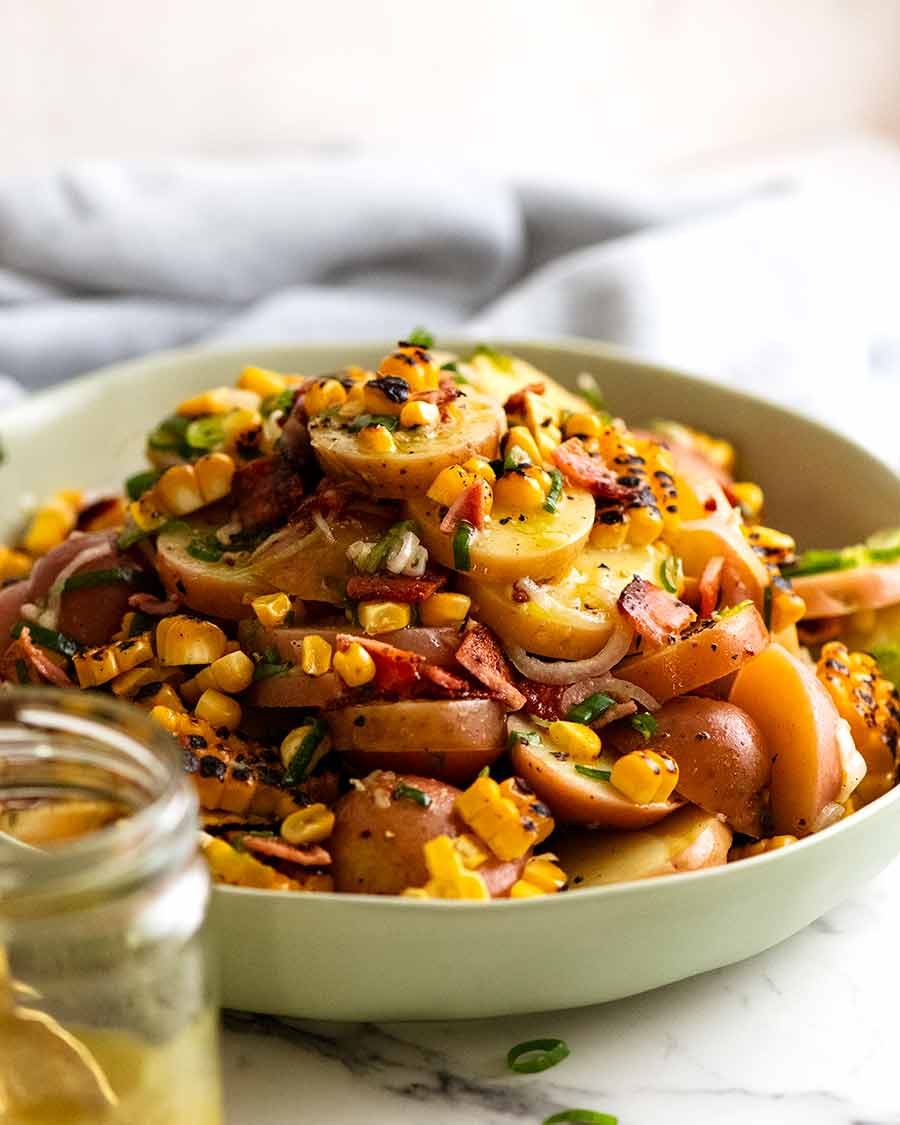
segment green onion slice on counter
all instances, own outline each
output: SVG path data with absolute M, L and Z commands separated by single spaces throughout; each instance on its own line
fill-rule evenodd
M 548 1069 L 563 1061 L 570 1053 L 570 1049 L 563 1040 L 556 1038 L 541 1038 L 520 1043 L 510 1049 L 507 1055 L 507 1065 L 512 1071 L 523 1074 L 540 1072 Z

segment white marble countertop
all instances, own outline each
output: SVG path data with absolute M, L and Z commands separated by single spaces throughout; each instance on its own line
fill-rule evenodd
M 469 1125 L 537 1124 L 564 1107 L 590 1108 L 616 1115 L 624 1125 L 900 1125 L 900 1083 L 897 1076 L 899 1035 L 894 1020 L 900 993 L 900 860 L 888 871 L 792 939 L 746 962 L 629 999 L 585 1009 L 481 1021 L 392 1024 L 329 1024 L 228 1014 L 225 1040 L 227 1125 L 289 1125 L 324 1122 L 346 1125 Z M 553 1069 L 532 1077 L 507 1072 L 504 1053 L 517 1042 L 547 1035 L 566 1039 L 571 1057 Z

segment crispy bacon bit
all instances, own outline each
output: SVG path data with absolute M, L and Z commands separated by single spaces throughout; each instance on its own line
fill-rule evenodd
M 590 454 L 580 439 L 573 437 L 559 445 L 553 452 L 554 462 L 570 483 L 586 489 L 595 497 L 620 502 L 627 502 L 635 497 L 635 488 L 620 483 L 615 473 L 608 468 L 599 454 Z
M 415 392 L 409 395 L 409 401 L 424 401 L 442 407 L 453 401 L 460 396 L 460 390 L 451 379 L 441 379 L 437 389 Z
M 293 514 L 303 500 L 304 490 L 302 479 L 284 457 L 277 454 L 269 457 L 259 458 L 243 466 L 236 472 L 232 487 L 232 495 L 243 530 L 251 531 L 282 522 Z
M 382 599 L 407 604 L 413 604 L 421 602 L 433 595 L 446 581 L 446 576 L 433 573 L 418 578 L 399 575 L 355 575 L 348 579 L 346 589 L 347 597 L 354 600 Z
M 609 708 L 596 720 L 591 725 L 596 729 L 600 729 L 612 723 L 636 713 L 638 709 L 636 703 L 632 700 L 619 703 Z
M 35 644 L 31 637 L 30 629 L 26 626 L 21 631 L 19 638 L 25 660 L 35 671 L 42 678 L 53 685 L 61 687 L 74 687 L 73 682 L 64 670 L 53 661 L 47 651 Z
M 150 593 L 138 593 L 128 597 L 128 606 L 133 609 L 151 616 L 165 616 L 176 612 L 181 604 L 181 598 L 176 595 L 170 597 L 166 600 L 161 600 Z
M 517 688 L 525 698 L 526 702 L 525 706 L 528 713 L 547 721 L 553 721 L 565 717 L 562 710 L 561 702 L 563 694 L 568 689 L 568 685 L 559 685 L 541 684 L 520 676 L 516 681 Z
M 723 568 L 725 561 L 723 556 L 714 556 L 708 560 L 702 572 L 699 580 L 700 610 L 700 617 L 704 619 L 709 618 L 718 606 L 722 577 Z
M 441 532 L 448 534 L 453 534 L 459 524 L 465 520 L 478 530 L 483 530 L 486 512 L 484 490 L 481 481 L 466 488 L 453 502 L 440 525 Z
M 436 665 L 425 663 L 419 669 L 422 676 L 437 687 L 446 692 L 457 696 L 473 694 L 470 685 L 459 677 Z
M 525 410 L 525 395 L 527 391 L 538 395 L 543 395 L 546 389 L 546 385 L 542 380 L 530 383 L 520 390 L 515 392 L 508 397 L 504 404 L 504 410 L 509 414 L 522 415 Z
M 623 614 L 630 620 L 639 635 L 658 645 L 670 642 L 697 617 L 692 609 L 671 594 L 636 575 L 619 596 L 618 605 Z
M 475 625 L 467 631 L 455 655 L 457 662 L 477 680 L 490 689 L 493 694 L 511 710 L 520 710 L 524 705 L 527 699 L 516 687 L 507 661 L 493 633 L 484 625 Z
M 247 851 L 282 860 L 306 867 L 316 867 L 325 866 L 331 863 L 331 856 L 323 847 L 314 844 L 295 846 L 273 837 L 257 836 L 245 834 L 240 839 L 242 845 Z

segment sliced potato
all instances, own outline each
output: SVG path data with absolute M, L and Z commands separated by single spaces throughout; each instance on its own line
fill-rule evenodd
M 675 531 L 667 533 L 666 538 L 675 554 L 681 557 L 686 575 L 699 578 L 708 560 L 721 555 L 733 569 L 747 590 L 748 595 L 760 610 L 763 605 L 763 590 L 770 585 L 769 573 L 764 563 L 753 550 L 738 527 L 729 521 L 717 518 L 683 522 Z
M 482 621 L 492 627 L 504 642 L 517 644 L 531 652 L 545 657 L 576 660 L 591 657 L 606 643 L 618 618 L 616 603 L 619 595 L 635 574 L 659 584 L 659 565 L 670 553 L 662 544 L 605 551 L 587 545 L 563 574 L 542 584 L 542 592 L 549 601 L 545 606 L 533 597 L 526 601 L 517 601 L 513 582 L 488 583 L 466 575 L 460 577 L 459 585 L 472 599 L 474 612 Z
M 346 692 L 345 684 L 335 672 L 328 672 L 318 677 L 307 675 L 298 667 L 255 682 L 248 690 L 245 697 L 249 703 L 262 708 L 321 708 L 336 704 Z
M 585 400 L 567 389 L 533 365 L 516 356 L 480 351 L 468 360 L 458 362 L 458 369 L 477 389 L 502 404 L 513 394 L 532 383 L 544 383 L 545 389 L 543 396 L 549 404 L 567 412 L 583 412 L 588 408 Z
M 349 706 L 326 714 L 334 747 L 350 765 L 363 772 L 376 768 L 415 773 L 461 784 L 472 780 L 482 768 L 496 760 L 504 750 L 506 739 L 505 709 L 493 699 L 443 701 L 419 700 Z
M 841 759 L 838 738 L 838 713 L 828 691 L 817 678 L 813 669 L 778 645 L 772 644 L 746 664 L 737 675 L 729 700 L 752 716 L 762 731 L 772 760 L 771 785 L 770 790 L 772 827 L 775 834 L 807 835 L 812 832 L 823 809 L 836 800 L 841 784 Z
M 601 832 L 573 831 L 554 837 L 553 844 L 561 865 L 569 877 L 569 889 L 575 890 L 724 865 L 732 840 L 732 832 L 716 817 L 693 806 L 687 806 L 657 825 L 634 831 Z
M 239 638 L 244 648 L 251 652 L 262 653 L 274 646 L 282 660 L 299 664 L 304 636 L 314 635 L 321 637 L 334 648 L 337 634 L 364 635 L 363 630 L 344 623 L 286 627 L 267 629 L 254 619 L 241 622 L 238 631 Z M 430 663 L 449 668 L 457 667 L 454 655 L 462 639 L 460 631 L 457 627 L 434 627 L 413 626 L 379 634 L 378 640 L 424 657 Z
M 492 459 L 497 454 L 501 432 L 505 429 L 505 416 L 497 403 L 471 391 L 453 404 L 461 415 L 460 419 L 441 423 L 434 429 L 406 429 L 399 427 L 394 431 L 395 451 L 386 453 L 368 452 L 361 443 L 360 435 L 349 428 L 352 420 L 324 414 L 313 418 L 309 424 L 311 443 L 323 472 L 337 479 L 353 481 L 371 490 L 380 498 L 404 498 L 424 493 L 442 468 L 461 463 L 477 453 Z
M 585 543 L 593 526 L 595 511 L 594 499 L 586 491 L 568 487 L 563 490 L 556 513 L 541 511 L 530 513 L 508 512 L 495 507 L 483 530 L 476 533 L 470 545 L 470 574 L 482 576 L 494 582 L 509 582 L 526 575 L 536 580 L 546 579 L 562 573 L 574 560 Z M 452 536 L 440 531 L 443 508 L 425 495 L 407 502 L 409 514 L 419 523 L 422 538 L 434 560 L 449 568 L 454 568 Z
M 223 562 L 210 562 L 195 558 L 189 552 L 189 546 L 198 533 L 208 534 L 211 528 L 179 526 L 164 531 L 158 536 L 156 562 L 158 573 L 169 595 L 180 599 L 189 608 L 199 613 L 235 621 L 252 613 L 248 601 L 253 597 L 273 591 L 274 587 L 249 568 L 249 553 L 240 556 L 242 561 L 230 567 Z

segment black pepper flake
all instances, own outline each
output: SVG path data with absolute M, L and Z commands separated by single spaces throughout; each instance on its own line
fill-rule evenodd
M 359 715 L 353 719 L 353 726 L 360 727 L 364 726 L 366 721 L 364 715 Z
M 507 516 L 499 519 L 499 523 L 504 526 L 511 522 L 512 518 L 511 516 Z

